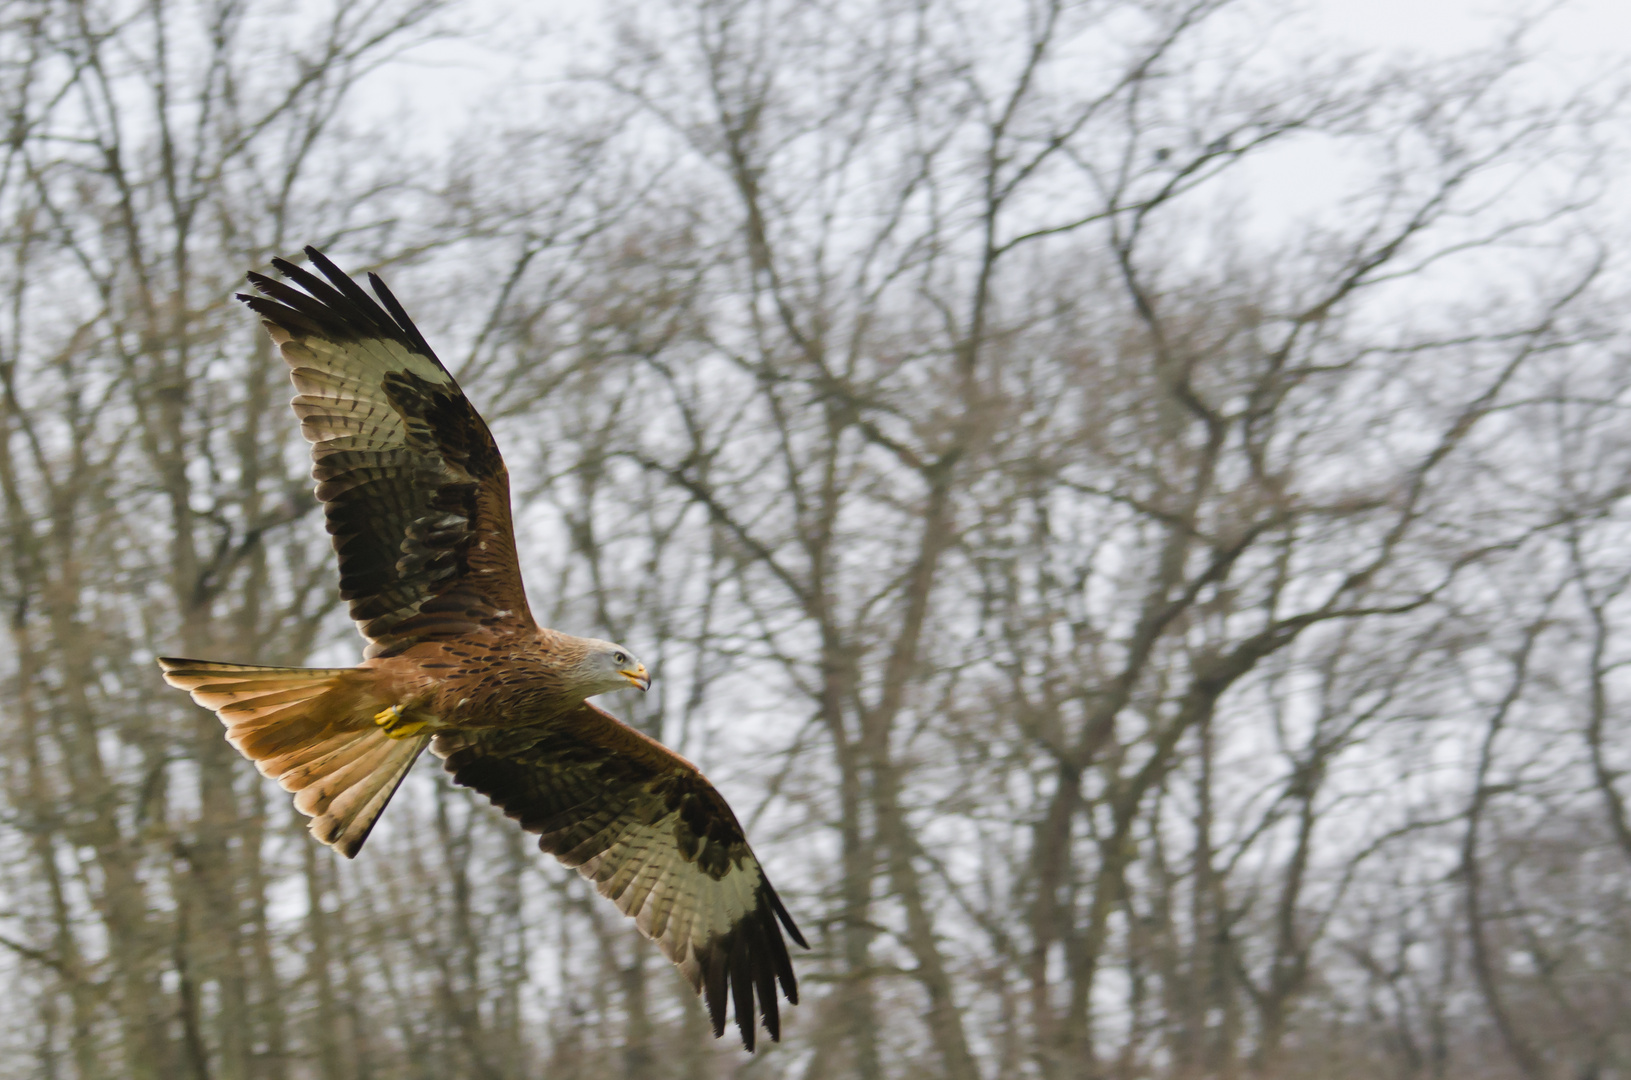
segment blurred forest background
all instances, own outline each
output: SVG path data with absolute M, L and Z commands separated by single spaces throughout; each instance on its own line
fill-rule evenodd
M 1621 90 L 1536 55 L 1524 23 L 1490 47 L 1449 57 L 1343 54 L 1254 0 L 660 0 L 603 8 L 570 31 L 440 0 L 11 0 L 0 7 L 0 596 L 0 1073 L 8 1077 L 257 1080 L 373 1078 L 1486 1078 L 1600 1080 L 1631 1077 L 1631 409 Z M 156 653 L 288 664 L 355 661 L 281 361 L 234 294 L 245 271 L 309 243 L 388 280 L 495 428 L 513 473 L 523 560 L 540 622 L 629 642 L 654 668 L 654 692 L 606 703 L 704 766 L 737 809 L 811 945 L 785 1041 L 750 1058 L 708 1026 L 682 979 L 592 890 L 424 760 L 354 864 L 312 843 L 287 798 L 226 746 L 215 718 L 159 682 Z M 490 15 L 520 76 L 460 116 L 415 114 L 448 71 L 422 58 Z M 530 34 L 559 62 L 524 68 Z

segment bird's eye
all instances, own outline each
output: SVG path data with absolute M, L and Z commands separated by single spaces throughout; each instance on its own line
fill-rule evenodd
M 627 664 L 629 657 L 623 652 L 619 651 L 619 652 L 614 653 L 614 659 L 617 664 Z

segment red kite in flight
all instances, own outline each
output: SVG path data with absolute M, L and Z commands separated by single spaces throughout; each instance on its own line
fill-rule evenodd
M 589 702 L 586 697 L 650 683 L 646 669 L 626 647 L 538 627 L 529 612 L 517 560 L 507 471 L 489 429 L 382 281 L 369 274 L 378 302 L 316 249 L 305 253 L 327 281 L 280 258 L 272 264 L 303 291 L 251 272 L 257 296 L 239 296 L 263 321 L 291 369 L 294 409 L 312 446 L 313 474 L 340 566 L 340 592 L 368 645 L 357 668 L 280 668 L 161 658 L 165 679 L 220 716 L 232 745 L 291 793 L 316 839 L 353 858 L 414 761 L 428 745 L 459 785 L 474 788 L 539 838 L 539 847 L 588 878 L 656 943 L 705 998 L 716 1037 L 724 1030 L 727 988 L 746 1049 L 755 1044 L 755 996 L 770 1038 L 780 1038 L 775 983 L 796 1004 L 796 982 L 782 931 L 808 947 L 770 884 L 727 803 L 694 765 Z

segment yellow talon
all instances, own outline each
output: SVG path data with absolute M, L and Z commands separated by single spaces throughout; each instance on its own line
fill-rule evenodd
M 410 738 L 420 733 L 427 725 L 426 721 L 403 722 L 404 713 L 400 706 L 394 705 L 374 715 L 374 719 L 388 737 L 395 739 Z

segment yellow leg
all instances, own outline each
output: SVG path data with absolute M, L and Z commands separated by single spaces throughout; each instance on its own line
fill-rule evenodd
M 404 722 L 404 713 L 400 706 L 394 705 L 374 715 L 374 720 L 392 740 L 410 738 L 420 734 L 427 725 L 425 721 Z

